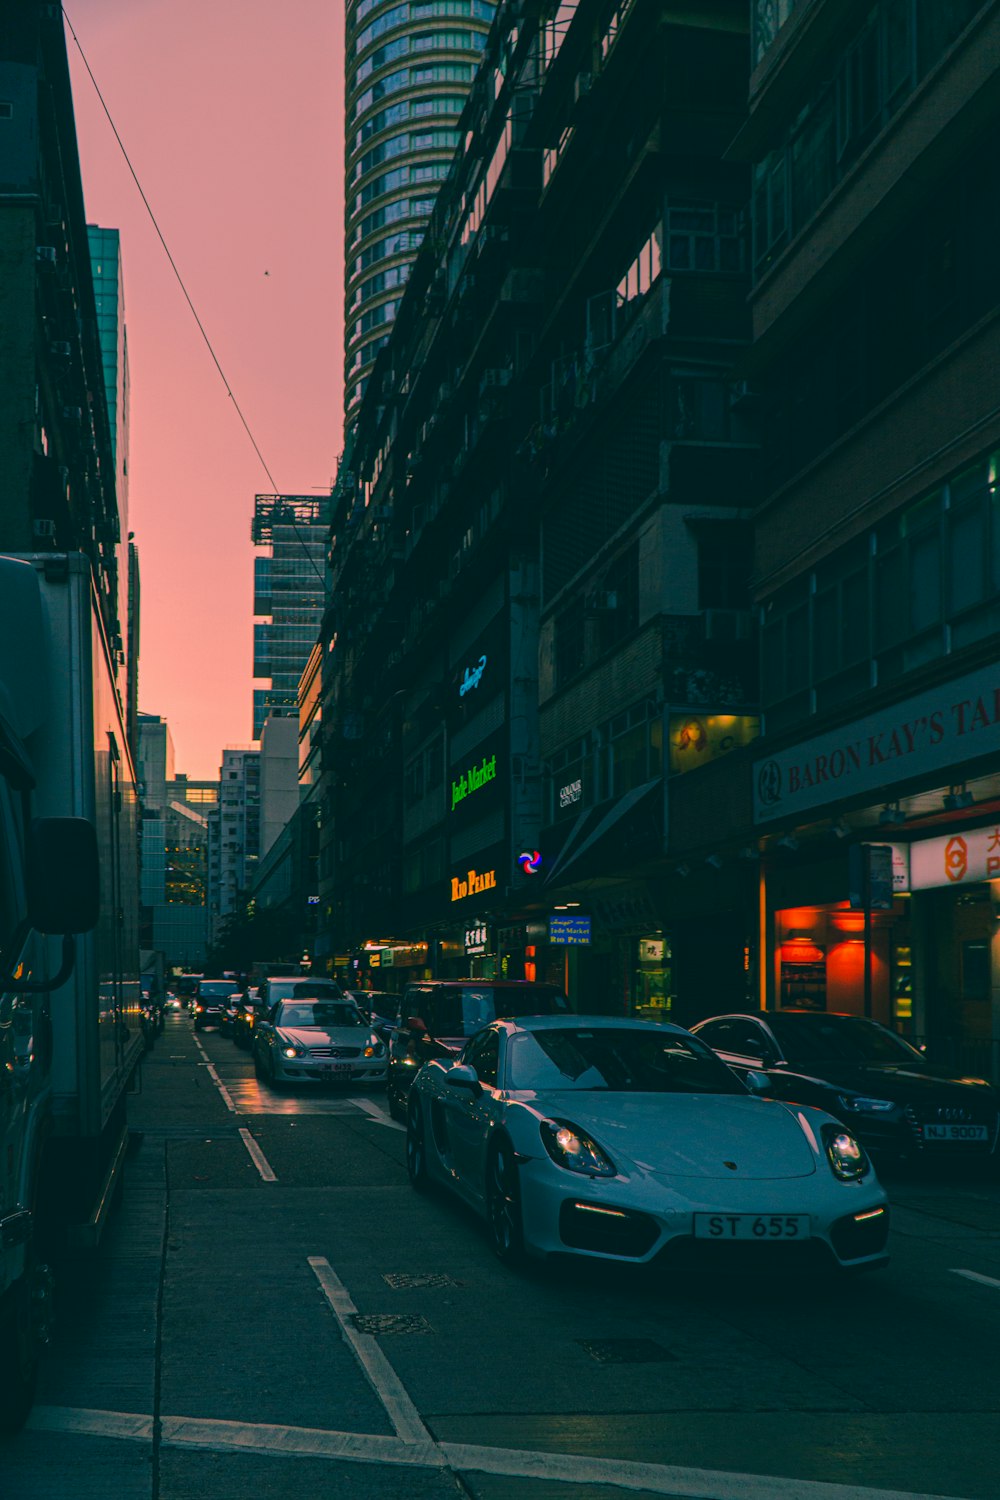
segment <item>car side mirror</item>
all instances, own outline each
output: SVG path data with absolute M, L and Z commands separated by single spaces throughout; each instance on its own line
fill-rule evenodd
M 408 1029 L 421 1034 L 428 1034 L 428 1029 L 423 1019 L 415 1015 L 407 1017 L 406 1024 Z
M 768 1094 L 771 1087 L 767 1074 L 756 1069 L 751 1069 L 744 1074 L 744 1081 L 750 1092 L 756 1095 Z
M 447 1070 L 446 1081 L 451 1087 L 466 1089 L 472 1093 L 474 1097 L 478 1097 L 483 1090 L 475 1070 L 471 1065 L 458 1063 Z

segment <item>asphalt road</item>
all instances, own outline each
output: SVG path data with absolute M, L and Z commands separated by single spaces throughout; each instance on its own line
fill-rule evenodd
M 926 1495 L 997 1500 L 1000 1490 L 1000 1186 L 978 1180 L 893 1181 L 894 1227 L 890 1270 L 851 1280 L 689 1276 L 682 1281 L 582 1264 L 515 1275 L 495 1262 L 476 1219 L 446 1198 L 415 1195 L 405 1179 L 404 1137 L 377 1094 L 276 1094 L 254 1081 L 249 1056 L 211 1030 L 195 1037 L 187 1013 L 173 1016 L 143 1066 L 142 1090 L 129 1101 L 134 1132 L 125 1199 L 97 1254 L 62 1270 L 55 1333 L 29 1429 L 0 1445 L 1 1500 L 308 1500 L 321 1496 L 391 1500 L 608 1500 L 623 1493 L 721 1500 L 843 1500 Z

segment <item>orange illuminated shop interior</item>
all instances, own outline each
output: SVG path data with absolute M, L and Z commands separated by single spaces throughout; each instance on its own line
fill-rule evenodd
M 865 975 L 864 914 L 843 902 L 824 906 L 786 908 L 776 913 L 776 982 L 779 1007 L 864 1015 Z M 872 913 L 871 930 L 871 990 L 873 1018 L 906 1036 L 912 1027 L 912 992 L 911 955 L 907 899 L 896 897 L 892 911 Z

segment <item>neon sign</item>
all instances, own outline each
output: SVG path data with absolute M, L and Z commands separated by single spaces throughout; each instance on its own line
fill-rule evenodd
M 497 884 L 495 869 L 484 872 L 478 872 L 474 869 L 469 869 L 465 878 L 453 876 L 451 880 L 451 901 L 454 902 L 490 889 L 495 889 Z
M 459 694 L 460 698 L 478 686 L 482 678 L 487 662 L 487 656 L 483 653 L 475 667 L 465 667 L 463 678 L 459 688 Z
M 561 809 L 579 802 L 582 797 L 582 778 L 577 779 L 559 789 L 559 805 Z
M 452 795 L 451 810 L 454 811 L 455 807 L 470 794 L 480 789 L 496 778 L 497 758 L 495 753 L 488 759 L 484 758 L 479 766 L 470 767 L 467 773 L 463 773 L 457 780 L 453 780 L 451 789 Z

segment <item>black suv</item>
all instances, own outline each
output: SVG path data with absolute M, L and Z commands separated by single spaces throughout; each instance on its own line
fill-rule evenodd
M 566 996 L 558 986 L 550 984 L 468 978 L 451 980 L 434 980 L 411 983 L 404 990 L 400 1004 L 399 1023 L 391 1039 L 387 1087 L 389 1110 L 395 1120 L 405 1120 L 406 1100 L 413 1080 L 421 1065 L 434 1058 L 458 1056 L 468 1038 L 497 1018 L 566 1013 L 572 1009 Z

